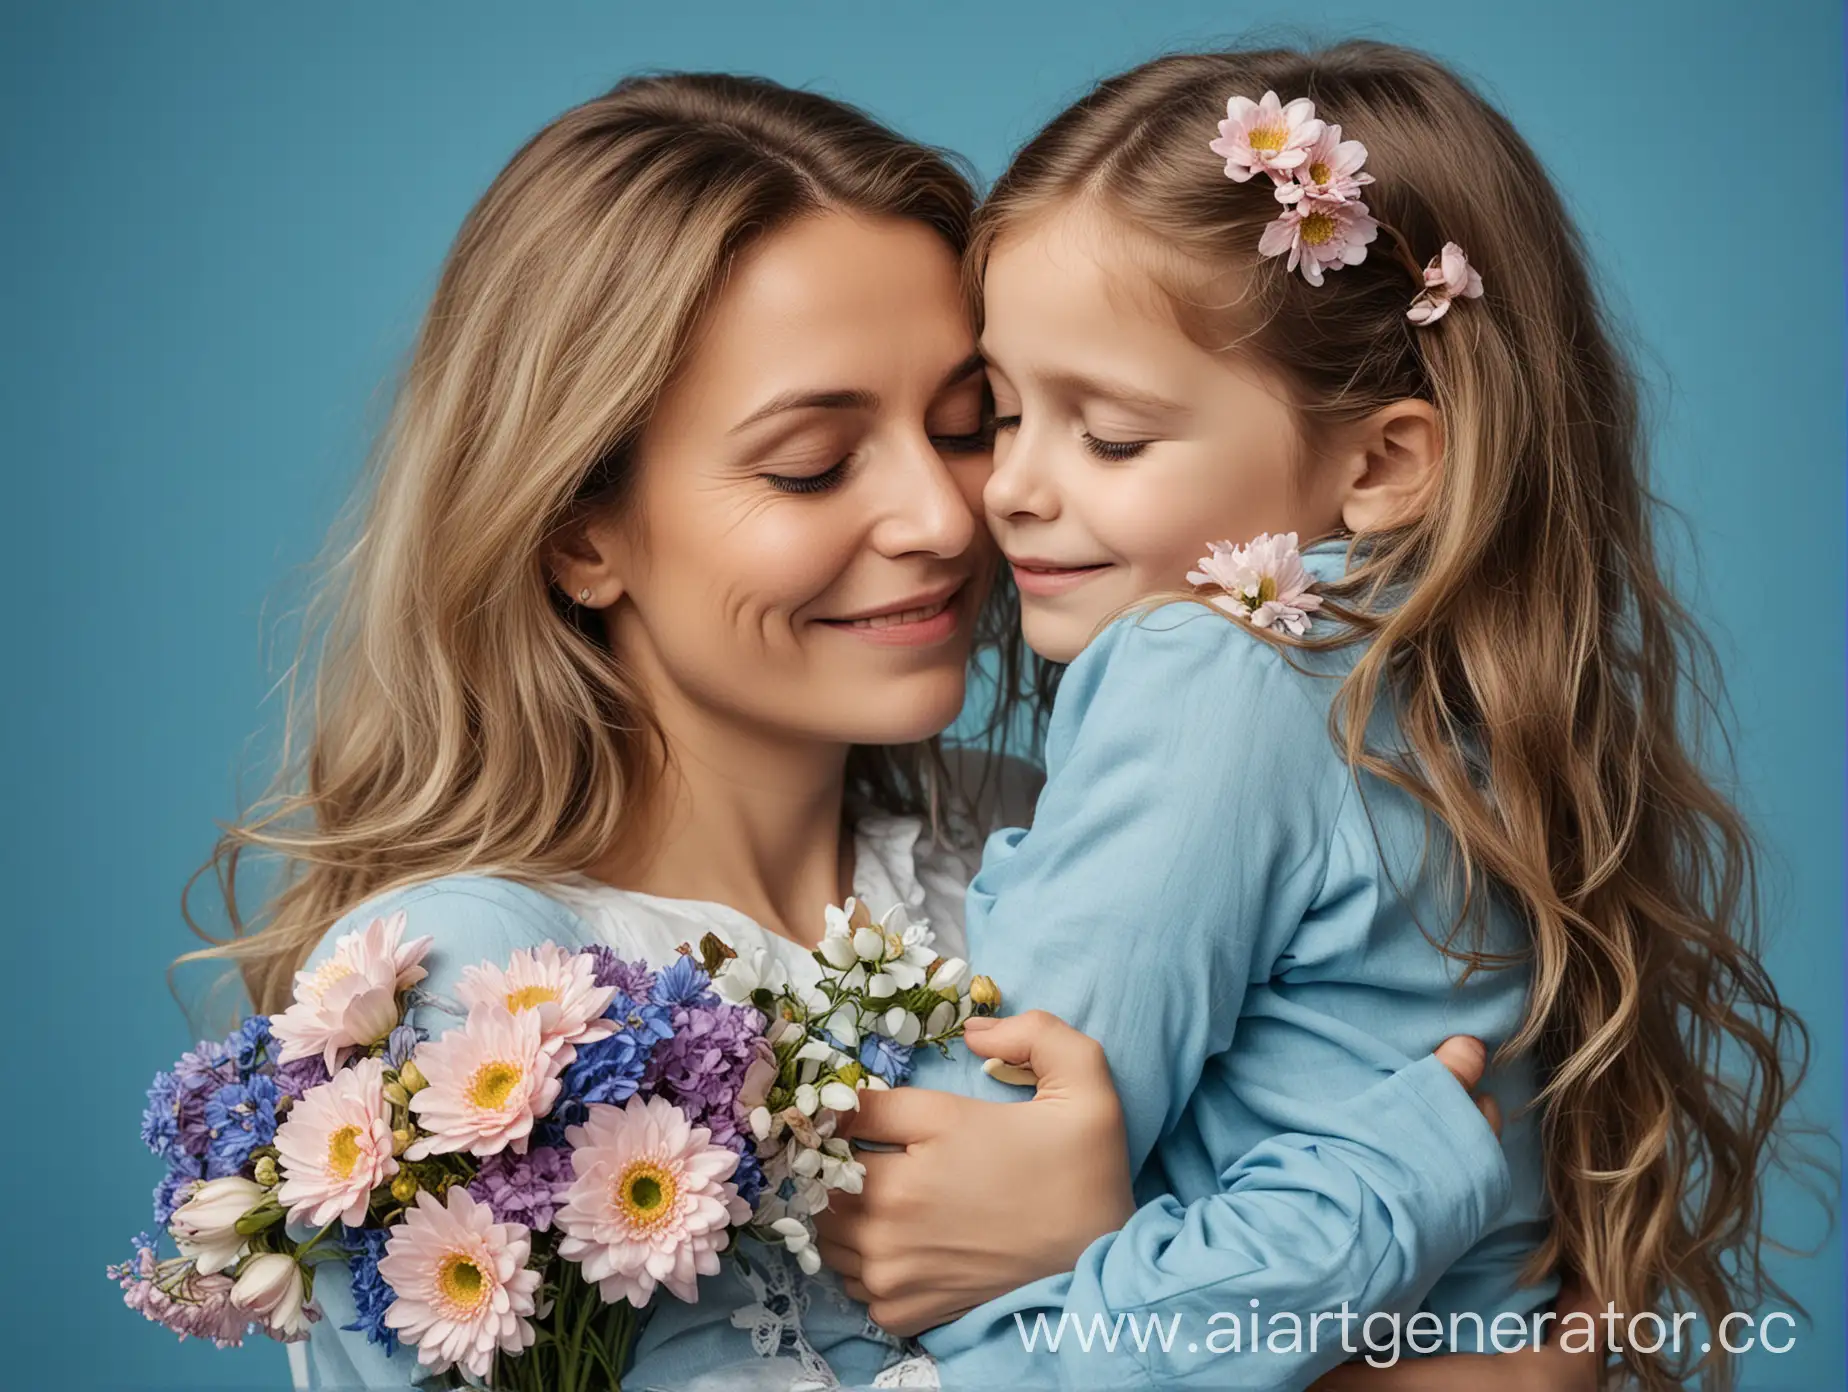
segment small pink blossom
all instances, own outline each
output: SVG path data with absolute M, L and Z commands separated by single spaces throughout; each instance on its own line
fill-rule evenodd
M 1237 95 L 1227 101 L 1227 118 L 1218 123 L 1218 137 L 1209 143 L 1209 149 L 1224 158 L 1226 176 L 1242 184 L 1262 170 L 1279 183 L 1286 182 L 1308 158 L 1308 152 L 1322 135 L 1324 123 L 1315 118 L 1313 102 L 1301 97 L 1283 106 L 1274 91 L 1267 91 L 1258 103 Z
M 1434 323 L 1443 318 L 1455 298 L 1479 298 L 1483 293 L 1483 282 L 1479 273 L 1470 265 L 1462 248 L 1454 242 L 1446 242 L 1440 253 L 1432 258 L 1423 271 L 1424 288 L 1414 300 L 1406 313 L 1409 321 L 1421 326 Z
M 477 1380 L 488 1377 L 497 1351 L 518 1355 L 537 1341 L 532 1321 L 543 1273 L 527 1266 L 531 1250 L 530 1230 L 521 1224 L 495 1222 L 492 1210 L 458 1185 L 439 1200 L 425 1189 L 392 1232 L 377 1271 L 397 1296 L 384 1314 L 384 1323 L 417 1348 L 419 1363 L 439 1373 L 459 1364 Z
M 375 919 L 364 929 L 340 937 L 330 958 L 314 970 L 296 972 L 293 1004 L 271 1019 L 271 1033 L 281 1046 L 279 1064 L 321 1054 L 330 1073 L 336 1070 L 344 1053 L 355 1047 L 368 1047 L 386 1036 L 400 1020 L 397 995 L 427 975 L 420 964 L 434 940 L 426 936 L 402 943 L 406 914 Z
M 413 1060 L 429 1084 L 411 1098 L 410 1108 L 425 1133 L 406 1149 L 405 1159 L 416 1162 L 430 1155 L 465 1151 L 482 1158 L 511 1146 L 516 1153 L 525 1153 L 535 1117 L 548 1114 L 560 1091 L 561 1058 L 543 1039 L 539 1012 L 529 1009 L 514 1015 L 501 1006 L 490 1004 L 473 1008 L 463 1026 L 419 1046 Z
M 1278 201 L 1291 205 L 1306 197 L 1342 203 L 1358 198 L 1360 187 L 1374 182 L 1373 175 L 1361 172 L 1368 153 L 1360 141 L 1342 140 L 1342 128 L 1337 124 L 1326 124 L 1290 180 L 1279 185 L 1275 192 Z
M 733 1149 L 711 1144 L 709 1129 L 691 1125 L 684 1113 L 661 1097 L 634 1097 L 622 1107 L 592 1103 L 585 1125 L 567 1129 L 575 1178 L 554 1221 L 563 1236 L 558 1251 L 564 1260 L 581 1262 L 584 1280 L 597 1282 L 606 1303 L 625 1299 L 638 1308 L 646 1305 L 659 1284 L 689 1303 L 697 1299 L 697 1277 L 720 1271 L 719 1255 L 729 1244 L 731 1226 L 748 1222 L 752 1212 L 730 1180 L 740 1157 Z
M 575 1046 L 605 1039 L 616 1030 L 616 1022 L 601 1018 L 617 991 L 614 985 L 599 987 L 595 979 L 595 958 L 548 942 L 530 950 L 515 950 L 505 971 L 486 962 L 464 968 L 455 993 L 464 1006 L 497 1005 L 516 1015 L 526 1010 L 537 1013 L 542 1039 L 567 1065 L 575 1059 Z
M 1366 248 L 1378 235 L 1378 223 L 1370 216 L 1366 205 L 1359 201 L 1340 201 L 1306 196 L 1290 206 L 1265 228 L 1259 244 L 1260 254 L 1269 257 L 1288 253 L 1287 271 L 1300 269 L 1310 285 L 1321 286 L 1324 269 L 1360 264 L 1368 254 Z
M 1198 561 L 1198 569 L 1188 573 L 1187 580 L 1197 586 L 1214 586 L 1224 592 L 1211 603 L 1258 628 L 1282 627 L 1299 638 L 1310 628 L 1310 615 L 1321 607 L 1322 597 L 1309 592 L 1315 581 L 1302 564 L 1296 532 L 1274 535 L 1266 532 L 1242 547 L 1224 541 L 1209 543 L 1209 554 Z
M 232 1278 L 225 1273 L 200 1274 L 187 1259 L 160 1261 L 151 1247 L 142 1246 L 128 1263 L 108 1267 L 108 1275 L 122 1287 L 125 1305 L 175 1332 L 182 1341 L 190 1336 L 210 1340 L 219 1348 L 240 1346 L 251 1322 L 249 1314 L 231 1303 Z

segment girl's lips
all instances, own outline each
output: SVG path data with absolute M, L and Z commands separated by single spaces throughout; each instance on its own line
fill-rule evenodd
M 852 620 L 818 620 L 829 627 L 874 645 L 908 647 L 931 646 L 945 641 L 956 633 L 962 622 L 962 598 L 969 588 L 965 584 L 943 599 L 930 604 L 896 613 Z
M 1049 597 L 1065 593 L 1110 568 L 1108 563 L 1081 567 L 1043 567 L 1009 563 L 1018 589 L 1023 593 L 1037 597 Z

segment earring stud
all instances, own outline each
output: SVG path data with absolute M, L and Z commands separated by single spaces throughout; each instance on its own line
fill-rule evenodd
M 592 591 L 588 586 L 579 590 L 577 598 L 580 604 L 588 605 L 592 597 Z

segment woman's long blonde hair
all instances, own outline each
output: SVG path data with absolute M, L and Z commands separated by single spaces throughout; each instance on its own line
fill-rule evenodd
M 1446 427 L 1437 501 L 1417 523 L 1370 538 L 1364 560 L 1336 592 L 1357 619 L 1340 643 L 1367 642 L 1336 700 L 1333 732 L 1352 766 L 1414 795 L 1454 834 L 1466 907 L 1471 892 L 1503 895 L 1529 924 L 1534 989 L 1525 1025 L 1505 1051 L 1536 1050 L 1543 1069 L 1545 1166 L 1554 1224 L 1531 1275 L 1563 1263 L 1624 1312 L 1694 1308 L 1712 1322 L 1776 1289 L 1760 1266 L 1762 1181 L 1779 1115 L 1804 1066 L 1808 1040 L 1760 964 L 1754 852 L 1743 820 L 1707 775 L 1682 719 L 1712 714 L 1712 654 L 1664 581 L 1656 556 L 1634 375 L 1613 342 L 1576 233 L 1538 159 L 1505 119 L 1436 60 L 1392 46 L 1351 42 L 1319 52 L 1267 51 L 1165 57 L 1106 81 L 1062 114 L 1020 152 L 979 213 L 967 265 L 975 282 L 996 242 L 1052 212 L 1081 205 L 1118 220 L 1202 346 L 1250 354 L 1291 384 L 1312 452 L 1321 433 L 1405 397 L 1433 401 Z M 1426 330 L 1405 319 L 1416 286 L 1383 237 L 1363 264 L 1335 269 L 1319 288 L 1256 256 L 1261 231 L 1279 212 L 1268 178 L 1234 184 L 1208 146 L 1230 95 L 1303 97 L 1368 149 L 1366 202 L 1424 259 L 1455 240 L 1486 277 L 1487 293 Z M 1717 1341 L 1712 1356 L 1625 1353 L 1643 1387 L 1676 1386 L 1693 1362 L 1724 1383 L 1731 1373 Z M 1396 706 L 1404 749 L 1368 748 L 1369 716 L 1382 700 Z
M 623 506 L 631 479 L 631 450 L 739 252 L 793 220 L 827 209 L 919 221 L 963 252 L 975 198 L 953 161 L 828 98 L 738 76 L 681 74 L 632 79 L 550 123 L 513 158 L 468 216 L 447 258 L 379 448 L 356 539 L 337 554 L 324 583 L 303 703 L 292 698 L 282 775 L 272 795 L 220 839 L 212 864 L 230 916 L 230 936 L 194 956 L 231 960 L 259 1011 L 287 1003 L 294 969 L 342 913 L 395 886 L 461 871 L 538 879 L 590 865 L 624 833 L 637 789 L 664 756 L 648 708 L 596 623 L 554 590 L 543 559 L 548 538 L 580 508 Z M 924 810 L 942 767 L 935 741 L 901 748 L 855 748 L 849 759 L 849 796 L 888 810 Z M 977 638 L 1002 648 L 993 731 L 1000 737 L 1020 671 L 1011 589 L 1001 584 Z M 279 878 L 259 914 L 240 913 L 239 867 L 251 851 L 272 857 Z

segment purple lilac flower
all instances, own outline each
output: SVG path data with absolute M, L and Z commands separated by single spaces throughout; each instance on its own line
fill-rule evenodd
M 182 1085 L 189 1086 L 209 1082 L 217 1086 L 236 1081 L 236 1065 L 225 1045 L 217 1041 L 200 1041 L 194 1049 L 183 1054 L 175 1065 L 174 1074 Z
M 862 1039 L 858 1060 L 862 1067 L 881 1078 L 889 1085 L 895 1087 L 907 1080 L 911 1071 L 913 1047 L 876 1033 L 870 1033 Z
M 236 1173 L 246 1162 L 252 1150 L 271 1141 L 276 1130 L 275 1106 L 280 1094 L 274 1079 L 258 1074 L 245 1083 L 233 1083 L 220 1088 L 207 1102 L 206 1117 L 214 1132 L 207 1157 L 208 1175 L 214 1178 Z
M 144 1111 L 141 1126 L 141 1138 L 150 1151 L 164 1159 L 174 1155 L 179 1136 L 177 1109 L 179 1086 L 177 1079 L 170 1073 L 157 1073 L 147 1093 L 148 1105 Z
M 275 1070 L 274 1080 L 281 1094 L 297 1101 L 313 1088 L 330 1080 L 322 1055 L 318 1054 L 278 1065 Z
M 671 965 L 657 975 L 650 997 L 655 1004 L 672 1007 L 691 1006 L 709 1006 L 718 1003 L 718 996 L 710 990 L 710 979 L 699 963 L 690 955 L 683 954 Z
M 396 1352 L 398 1341 L 397 1333 L 385 1324 L 384 1316 L 396 1298 L 396 1293 L 378 1272 L 378 1265 L 390 1236 L 389 1230 L 352 1228 L 343 1226 L 343 1242 L 351 1251 L 349 1262 L 351 1288 L 358 1317 L 354 1323 L 342 1327 L 345 1331 L 362 1332 L 369 1342 L 382 1345 L 388 1356 Z
M 400 1024 L 392 1029 L 387 1038 L 384 1060 L 387 1068 L 394 1070 L 402 1069 L 424 1037 L 424 1033 L 412 1025 Z
M 179 1091 L 175 1103 L 178 1148 L 181 1152 L 201 1158 L 207 1154 L 212 1138 L 212 1129 L 206 1113 L 210 1098 L 227 1083 L 208 1071 L 194 1073 L 190 1080 L 179 1079 Z
M 271 1043 L 269 1016 L 253 1015 L 242 1021 L 239 1027 L 225 1042 L 225 1048 L 235 1062 L 240 1078 L 247 1078 L 258 1071 L 266 1061 Z
M 654 1049 L 643 1084 L 679 1106 L 694 1125 L 709 1127 L 714 1143 L 729 1144 L 740 1131 L 737 1102 L 746 1070 L 759 1053 L 757 1042 L 762 1034 L 762 1015 L 753 1008 L 721 1004 L 681 1007 L 673 1013 L 673 1034 Z
M 200 1158 L 182 1153 L 175 1156 L 166 1175 L 154 1191 L 154 1215 L 157 1226 L 165 1228 L 174 1211 L 185 1201 L 187 1187 L 204 1177 L 204 1163 Z
M 595 984 L 600 987 L 615 986 L 620 994 L 634 1001 L 648 1000 L 653 992 L 654 975 L 643 961 L 623 961 L 611 948 L 598 944 L 584 950 L 592 958 Z
M 573 1175 L 566 1151 L 549 1146 L 534 1146 L 524 1155 L 516 1155 L 507 1149 L 485 1159 L 475 1179 L 468 1186 L 469 1194 L 491 1208 L 497 1221 L 521 1223 L 538 1233 L 550 1230 L 556 1208 L 563 1202 L 564 1190 L 572 1183 Z

